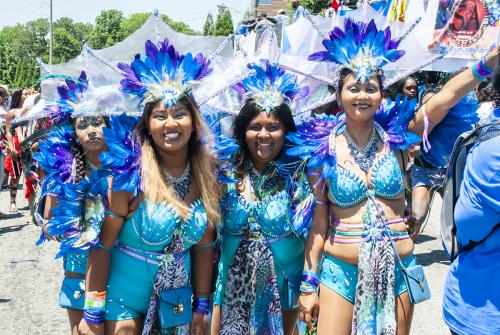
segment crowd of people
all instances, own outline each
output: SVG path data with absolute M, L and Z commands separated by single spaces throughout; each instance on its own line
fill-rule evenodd
M 234 115 L 232 132 L 224 133 L 219 123 L 228 113 L 203 110 L 192 85 L 207 85 L 216 74 L 209 59 L 202 54 L 181 53 L 167 40 L 145 42 L 145 50 L 128 63 L 118 63 L 114 69 L 122 74 L 120 82 L 97 85 L 92 79 L 102 74 L 82 71 L 79 77 L 61 74 L 54 101 L 45 101 L 41 115 L 28 123 L 17 122 L 40 98 L 39 93 L 30 98 L 26 89 L 9 93 L 0 86 L 3 126 L 7 143 L 4 167 L 10 176 L 11 210 L 16 210 L 15 198 L 21 170 L 30 184 L 34 222 L 41 227 L 40 244 L 50 240 L 60 243 L 59 257 L 63 257 L 64 268 L 59 303 L 67 311 L 72 334 L 298 334 L 297 320 L 305 322 L 309 334 L 410 334 L 414 305 L 431 297 L 423 272 L 413 254 L 414 243 L 426 218 L 434 192 L 440 191 L 456 137 L 477 125 L 498 121 L 499 83 L 488 79 L 499 66 L 499 47 L 474 64 L 453 75 L 434 78 L 421 71 L 385 88 L 383 67 L 405 56 L 387 27 L 348 19 L 322 42 L 325 48 L 310 55 L 307 60 L 336 64 L 335 85 L 327 88 L 337 99 L 314 110 L 309 118 L 298 119 L 292 105 L 315 92 L 298 82 L 296 73 L 266 59 L 241 68 L 242 80 L 227 87 L 242 103 Z M 475 240 L 479 246 L 465 250 L 452 264 L 445 289 L 444 317 L 453 334 L 498 334 L 499 288 L 485 283 L 498 275 L 499 179 L 498 135 L 478 144 L 468 158 L 456 214 L 458 236 L 461 246 Z M 250 28 L 258 29 L 265 16 Z

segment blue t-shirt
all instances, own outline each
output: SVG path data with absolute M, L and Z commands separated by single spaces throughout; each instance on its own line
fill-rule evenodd
M 237 35 L 247 35 L 245 34 L 249 31 L 248 30 L 249 25 L 241 24 L 242 25 L 238 26 L 237 31 Z
M 443 302 L 443 317 L 450 329 L 461 335 L 477 334 L 481 335 L 500 334 L 500 229 L 496 229 L 485 241 L 471 250 L 460 253 L 451 265 L 445 284 Z M 475 146 L 468 155 L 462 184 L 455 211 L 455 219 L 457 227 L 457 237 L 461 245 L 465 245 L 472 241 L 480 241 L 489 234 L 500 221 L 500 135 Z M 495 122 L 500 121 L 500 108 L 492 113 L 489 121 Z

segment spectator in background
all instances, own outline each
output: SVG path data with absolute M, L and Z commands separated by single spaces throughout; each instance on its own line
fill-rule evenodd
M 262 32 L 268 28 L 273 28 L 274 24 L 274 23 L 269 20 L 266 13 L 263 13 L 259 15 L 258 21 L 255 26 L 255 29 L 256 33 Z
M 240 25 L 237 27 L 236 31 L 237 35 L 246 35 L 248 32 L 250 26 L 249 22 L 250 23 L 249 19 L 243 19 Z
M 275 20 L 277 24 L 281 24 L 284 25 L 288 24 L 289 20 L 289 16 L 287 14 L 285 10 L 281 9 L 280 11 L 279 9 L 277 16 L 274 17 Z
M 480 104 L 478 111 L 477 110 L 480 120 L 480 122 L 487 119 L 490 115 L 493 110 L 500 107 L 500 95 L 494 88 L 491 82 L 487 81 L 483 81 L 478 87 L 476 91 L 477 98 Z
M 293 1 L 292 2 L 292 8 L 296 9 L 295 10 L 293 21 L 294 21 L 303 16 L 308 15 L 309 15 L 309 13 L 304 7 L 300 5 L 300 1 L 299 0 L 295 0 Z
M 21 132 L 13 129 L 12 122 L 17 115 L 23 111 L 22 107 L 26 98 L 29 94 L 29 90 L 25 88 L 26 89 L 19 89 L 13 92 L 10 108 L 6 117 L 5 127 L 6 127 L 7 146 L 8 154 L 5 160 L 4 165 L 5 172 L 9 173 L 11 179 L 9 184 L 10 192 L 10 212 L 17 212 L 16 198 L 17 194 L 18 184 L 22 171 L 22 167 L 20 161 L 20 156 L 19 143 L 23 141 L 24 139 Z
M 5 107 L 9 97 L 8 91 L 4 87 L 0 86 L 0 182 L 4 181 L 4 163 L 6 152 L 6 147 L 5 126 L 5 122 L 7 114 Z M 0 211 L 0 218 L 4 218 L 9 217 Z
M 479 243 L 473 247 L 459 253 L 457 258 L 452 262 L 444 285 L 443 300 L 443 318 L 453 334 L 464 335 L 472 334 L 481 335 L 500 334 L 500 261 L 500 229 L 498 229 L 500 220 L 500 136 L 496 135 L 490 139 L 478 142 L 470 151 L 467 157 L 464 173 L 454 214 L 456 229 L 456 234 L 459 245 L 466 246 L 473 242 Z M 496 65 L 493 84 L 496 93 L 500 94 L 500 65 Z M 489 117 L 488 122 L 500 122 L 500 108 L 495 108 Z

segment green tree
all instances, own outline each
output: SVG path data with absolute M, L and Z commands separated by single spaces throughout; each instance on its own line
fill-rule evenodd
M 99 49 L 111 46 L 124 39 L 123 33 L 121 26 L 124 17 L 122 12 L 118 10 L 112 9 L 110 10 L 103 10 L 97 18 L 96 16 L 95 23 L 96 23 L 92 32 L 89 39 L 89 44 L 92 48 Z
M 74 58 L 80 54 L 82 46 L 82 41 L 78 41 L 69 31 L 63 28 L 56 28 L 53 33 L 54 41 L 53 49 L 53 53 L 54 63 L 59 63 L 66 62 Z
M 186 34 L 191 35 L 195 35 L 198 33 L 193 29 L 187 24 L 183 22 L 179 21 L 175 21 L 171 19 L 171 18 L 164 14 L 161 14 L 162 18 L 170 28 L 177 32 Z
M 209 35 L 213 35 L 214 29 L 214 25 L 213 16 L 211 12 L 210 11 L 207 15 L 203 28 L 203 35 L 207 36 Z
M 322 12 L 331 6 L 331 0 L 301 0 L 300 3 L 303 7 L 307 9 L 310 13 L 314 14 L 318 14 Z M 293 8 L 292 10 L 291 8 L 292 12 L 293 14 Z
M 122 23 L 121 27 L 124 38 L 128 37 L 129 36 L 141 27 L 147 20 L 150 16 L 152 14 L 148 13 L 134 13 L 136 14 L 132 14 L 123 20 Z
M 219 5 L 219 10 L 215 24 L 214 31 L 213 35 L 220 36 L 226 36 L 233 33 L 234 32 L 234 28 L 230 11 L 226 7 L 220 6 Z

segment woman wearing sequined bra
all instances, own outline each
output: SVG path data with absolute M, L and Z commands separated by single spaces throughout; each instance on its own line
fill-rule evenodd
M 382 67 L 389 62 L 395 62 L 404 55 L 404 51 L 398 50 L 400 39 L 391 40 L 390 28 L 379 30 L 373 21 L 367 24 L 346 19 L 343 28 L 335 28 L 323 43 L 327 50 L 318 52 L 308 58 L 314 61 L 330 61 L 338 64 L 338 100 L 345 114 L 339 118 L 320 116 L 296 126 L 298 132 L 288 137 L 298 147 L 289 151 L 290 155 L 309 159 L 308 165 L 311 170 L 311 184 L 315 185 L 316 207 L 312 226 L 306 239 L 304 271 L 299 302 L 300 318 L 313 327 L 313 320 L 317 318 L 318 334 L 409 334 L 413 310 L 402 268 L 414 267 L 413 243 L 407 232 L 408 221 L 404 218 L 405 209 L 403 168 L 407 160 L 406 150 L 411 143 L 418 143 L 427 128 L 429 121 L 436 125 L 445 117 L 446 113 L 492 69 L 498 58 L 498 48 L 470 69 L 465 70 L 444 86 L 442 90 L 415 113 L 415 102 L 403 101 L 390 102 L 379 110 L 382 102 Z M 364 50 L 371 50 L 370 54 L 363 54 Z M 402 260 L 398 262 L 397 253 Z
M 40 197 L 35 204 L 35 220 L 42 228 L 43 233 L 38 244 L 48 239 L 61 242 L 61 247 L 57 257 L 63 256 L 63 264 L 65 273 L 61 288 L 59 299 L 59 305 L 67 310 L 71 331 L 74 335 L 78 334 L 77 327 L 83 315 L 85 283 L 84 279 L 87 265 L 87 251 L 77 250 L 68 248 L 67 233 L 61 230 L 59 223 L 76 218 L 83 223 L 82 206 L 84 211 L 91 209 L 99 202 L 97 206 L 102 205 L 107 189 L 107 181 L 98 179 L 94 176 L 101 165 L 98 158 L 101 152 L 107 149 L 103 134 L 102 128 L 106 126 L 106 120 L 102 117 L 87 117 L 69 118 L 69 122 L 58 123 L 58 118 L 62 115 L 52 115 L 51 120 L 55 124 L 44 140 L 39 143 L 40 151 L 34 154 L 38 164 L 44 169 L 45 177 L 41 185 L 42 192 Z M 63 105 L 70 106 L 77 106 L 87 98 L 85 92 L 88 84 L 84 71 L 79 78 L 69 79 L 58 87 L 59 97 L 57 108 Z M 95 196 L 88 196 L 85 202 L 81 199 L 73 198 L 71 190 L 77 190 L 83 194 L 91 192 L 85 185 L 96 182 L 92 190 Z M 84 92 L 78 99 L 75 92 Z M 74 107 L 66 113 L 74 112 Z M 103 215 L 104 211 L 98 214 Z
M 113 184 L 109 199 L 109 208 L 101 230 L 99 244 L 89 253 L 84 317 L 79 328 L 80 334 L 147 334 L 160 332 L 164 334 L 203 334 L 203 318 L 209 311 L 209 294 L 212 277 L 212 264 L 214 228 L 219 216 L 219 199 L 215 171 L 215 160 L 204 143 L 210 140 L 209 133 L 189 89 L 190 81 L 202 79 L 209 72 L 207 60 L 200 54 L 195 57 L 189 53 L 181 56 L 168 41 L 164 40 L 157 45 L 150 41 L 146 41 L 146 54 L 136 58 L 131 64 L 118 64 L 125 76 L 121 83 L 122 91 L 139 97 L 144 107 L 142 116 L 138 124 L 125 115 L 111 120 L 112 131 L 104 133 L 111 149 L 100 157 L 103 166 L 113 171 Z
M 297 168 L 300 162 L 280 162 L 284 152 L 286 133 L 296 130 L 289 102 L 307 95 L 308 89 L 296 87 L 295 77 L 285 72 L 277 65 L 264 61 L 259 64 L 248 64 L 257 73 L 238 84 L 235 90 L 246 98 L 234 124 L 234 136 L 240 148 L 236 155 L 236 166 L 230 175 L 235 181 L 228 183 L 221 201 L 222 221 L 221 254 L 215 297 L 212 324 L 212 334 L 293 334 L 297 318 L 298 281 L 302 270 L 304 237 L 312 217 L 313 197 L 303 170 Z M 276 86 L 265 84 L 268 79 Z

